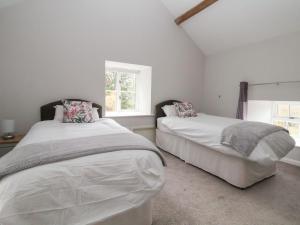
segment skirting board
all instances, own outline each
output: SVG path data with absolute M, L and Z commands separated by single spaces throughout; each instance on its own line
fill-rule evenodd
M 149 125 L 143 125 L 141 126 L 134 126 L 129 128 L 129 129 L 134 130 L 149 129 L 155 129 L 155 126 Z
M 299 166 L 300 168 L 300 161 L 287 158 L 284 158 L 280 161 L 282 162 L 296 166 Z

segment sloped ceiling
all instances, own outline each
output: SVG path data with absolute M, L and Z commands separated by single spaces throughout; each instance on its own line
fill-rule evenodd
M 208 8 L 186 21 L 180 25 L 206 55 L 217 53 L 233 48 L 253 43 L 259 42 L 279 36 L 295 32 L 300 30 L 300 0 L 219 0 Z M 174 17 L 174 19 L 202 1 L 200 0 L 161 0 Z

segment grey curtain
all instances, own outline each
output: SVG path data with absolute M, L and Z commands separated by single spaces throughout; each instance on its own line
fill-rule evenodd
M 237 119 L 244 119 L 244 102 L 245 104 L 248 100 L 248 82 L 240 82 L 240 87 L 239 98 L 237 111 L 236 116 Z

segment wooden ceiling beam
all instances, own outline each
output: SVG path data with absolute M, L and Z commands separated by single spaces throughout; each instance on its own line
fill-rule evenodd
M 183 14 L 177 18 L 176 17 L 175 22 L 178 26 L 179 25 L 183 22 L 187 20 L 198 13 L 202 11 L 211 5 L 218 1 L 219 0 L 203 0 L 203 1 Z

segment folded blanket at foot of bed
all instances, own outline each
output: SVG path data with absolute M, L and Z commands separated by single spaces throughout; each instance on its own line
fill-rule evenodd
M 0 179 L 5 176 L 27 169 L 37 166 L 81 157 L 96 154 L 118 151 L 125 150 L 148 150 L 156 153 L 160 158 L 164 166 L 166 165 L 165 161 L 161 153 L 150 141 L 139 135 L 132 133 L 121 133 L 119 134 L 111 134 L 78 138 L 63 140 L 47 141 L 39 143 L 28 144 L 23 146 L 17 147 L 12 151 L 0 158 Z
M 287 130 L 281 127 L 259 122 L 252 122 L 246 121 L 231 125 L 227 127 L 222 131 L 221 142 L 224 145 L 229 146 L 244 156 L 249 156 L 258 144 L 260 140 L 264 139 L 264 140 L 272 149 L 275 154 L 280 158 L 284 156 L 291 150 L 295 147 L 295 142 L 293 138 L 289 134 Z

